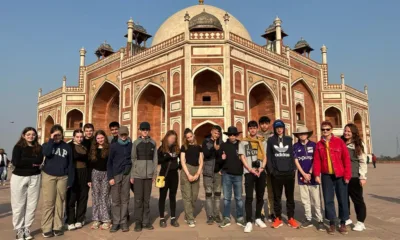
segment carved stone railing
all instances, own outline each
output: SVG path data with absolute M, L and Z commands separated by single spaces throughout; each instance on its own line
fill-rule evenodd
M 92 71 L 99 68 L 109 64 L 115 61 L 120 59 L 120 51 L 116 52 L 111 55 L 92 64 L 87 66 L 86 68 L 88 72 Z
M 82 92 L 83 90 L 83 88 L 79 87 L 66 87 L 66 92 Z
M 122 67 L 129 65 L 138 60 L 153 54 L 168 48 L 184 41 L 184 32 L 180 34 L 175 36 L 169 39 L 149 48 L 141 52 L 122 61 Z
M 44 95 L 43 95 L 39 98 L 39 102 L 47 100 L 56 96 L 62 93 L 62 89 L 61 87 L 59 88 L 54 90 Z
M 209 32 L 191 32 L 190 35 L 190 40 L 223 40 L 224 38 L 224 32 L 216 31 L 213 31 Z
M 326 64 L 322 64 L 321 66 L 323 77 L 323 84 L 324 86 L 328 85 L 328 66 Z
M 325 86 L 325 89 L 332 90 L 342 90 L 342 85 L 340 84 L 329 84 Z
M 280 63 L 288 64 L 288 59 L 285 57 L 277 54 L 266 49 L 266 48 L 256 44 L 250 41 L 235 34 L 230 32 L 229 39 L 234 42 L 242 46 L 246 47 L 255 51 L 263 55 L 272 60 L 276 61 Z
M 347 85 L 345 85 L 345 90 L 346 92 L 361 98 L 367 100 L 368 100 L 368 95 L 363 92 L 360 91 Z
M 319 70 L 321 65 L 315 61 L 304 56 L 294 51 L 290 51 L 290 57 L 291 57 L 296 60 L 304 64 Z

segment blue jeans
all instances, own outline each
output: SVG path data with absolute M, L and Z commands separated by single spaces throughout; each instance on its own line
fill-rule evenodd
M 235 196 L 236 210 L 236 217 L 237 219 L 243 217 L 243 210 L 242 189 L 242 175 L 232 175 L 225 173 L 223 173 L 222 179 L 224 198 L 224 206 L 223 217 L 226 218 L 230 218 L 231 206 L 232 192 L 232 188 L 233 186 L 234 198 Z
M 2 181 L 6 181 L 7 179 L 7 168 L 5 165 L 4 167 L 0 167 L 0 180 Z
M 341 224 L 345 224 L 345 221 L 349 219 L 348 196 L 348 186 L 345 182 L 343 177 L 338 178 L 334 175 L 326 174 L 322 174 L 321 179 L 323 194 L 324 195 L 325 213 L 326 219 L 330 220 L 330 225 L 333 225 L 336 218 L 336 213 L 334 199 L 335 193 L 338 202 L 339 208 L 339 218 Z

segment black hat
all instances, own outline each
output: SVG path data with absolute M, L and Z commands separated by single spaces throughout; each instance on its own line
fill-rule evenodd
M 225 135 L 238 135 L 243 132 L 238 132 L 238 129 L 236 127 L 232 126 L 231 126 L 229 127 L 227 132 L 224 132 Z
M 149 129 L 150 131 L 150 124 L 147 122 L 141 122 L 139 128 L 140 130 L 145 129 Z

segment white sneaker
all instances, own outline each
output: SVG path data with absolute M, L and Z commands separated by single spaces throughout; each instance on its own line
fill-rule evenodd
M 69 231 L 76 230 L 76 228 L 75 224 L 70 224 L 69 223 L 68 228 Z
M 366 229 L 365 224 L 361 222 L 357 222 L 352 230 L 354 231 L 358 231 L 360 232 Z
M 351 219 L 347 219 L 349 220 L 346 220 L 345 225 L 347 226 L 352 224 L 353 223 Z
M 255 225 L 261 228 L 266 228 L 267 227 L 265 223 L 260 219 L 256 219 L 255 221 Z
M 82 228 L 84 223 L 78 222 L 76 223 L 75 224 L 75 228 L 78 229 Z
M 253 226 L 251 222 L 248 222 L 245 227 L 244 229 L 244 233 L 248 233 L 252 232 L 253 228 Z

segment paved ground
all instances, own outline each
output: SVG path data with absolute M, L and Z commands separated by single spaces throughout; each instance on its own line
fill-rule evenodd
M 74 239 L 84 240 L 89 239 L 149 239 L 175 239 L 183 239 L 187 240 L 192 239 L 242 239 L 251 237 L 253 239 L 288 239 L 292 240 L 299 239 L 340 238 L 343 239 L 400 239 L 400 189 L 398 185 L 400 181 L 400 164 L 380 164 L 376 170 L 369 166 L 368 182 L 364 194 L 366 200 L 368 212 L 366 223 L 367 230 L 361 233 L 350 231 L 347 236 L 339 236 L 338 232 L 335 236 L 329 236 L 324 232 L 318 232 L 314 228 L 304 229 L 294 229 L 284 226 L 276 230 L 269 228 L 265 229 L 255 228 L 253 232 L 249 234 L 244 234 L 241 227 L 234 225 L 224 229 L 219 228 L 215 225 L 209 226 L 205 224 L 204 195 L 203 189 L 201 190 L 200 197 L 196 207 L 197 221 L 196 228 L 190 228 L 184 224 L 182 217 L 183 208 L 180 193 L 178 195 L 178 213 L 181 217 L 179 219 L 181 226 L 180 228 L 167 227 L 165 230 L 158 227 L 157 208 L 158 189 L 153 188 L 153 197 L 151 201 L 151 215 L 154 220 L 155 230 L 138 233 L 133 232 L 133 224 L 129 233 L 125 233 L 119 232 L 112 234 L 107 231 L 97 230 L 91 230 L 89 224 L 79 231 L 67 232 L 64 236 L 56 238 L 61 240 Z M 10 195 L 9 186 L 4 187 L 0 187 L 0 240 L 7 240 L 14 239 L 15 235 L 12 229 L 12 215 L 10 203 Z M 42 239 L 40 228 L 41 211 L 41 203 L 40 201 L 32 231 L 37 239 Z M 303 220 L 303 208 L 300 202 L 299 194 L 296 188 L 296 219 Z M 91 210 L 91 200 L 89 200 L 89 207 L 87 216 L 90 220 Z M 355 221 L 355 216 L 353 211 L 352 216 L 353 221 Z M 133 195 L 131 201 L 133 207 Z

